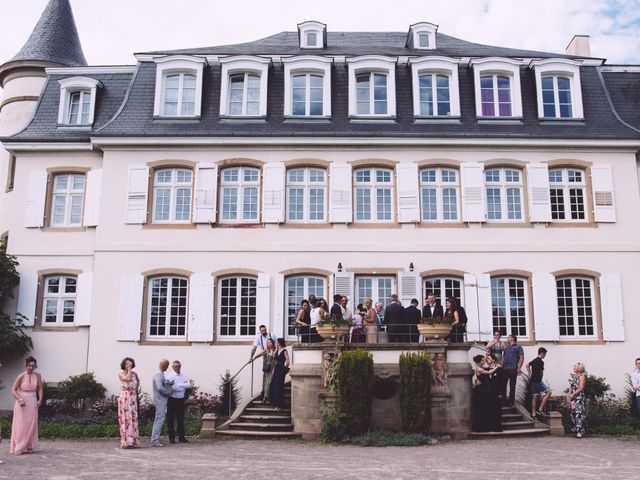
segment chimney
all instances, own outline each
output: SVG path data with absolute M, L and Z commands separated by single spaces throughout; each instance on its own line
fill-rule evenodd
M 566 52 L 568 55 L 584 57 L 590 57 L 590 35 L 574 35 L 572 39 L 566 48 Z

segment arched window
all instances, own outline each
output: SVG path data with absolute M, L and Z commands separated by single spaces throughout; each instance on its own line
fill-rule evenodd
M 458 171 L 454 169 L 441 167 L 430 167 L 420 170 L 420 189 L 422 213 L 422 222 L 454 222 L 459 220 L 459 182 Z
M 309 295 L 314 295 L 318 298 L 326 298 L 326 278 L 313 275 L 300 275 L 286 278 L 285 282 L 287 317 L 287 335 L 292 336 L 296 335 L 295 326 L 295 319 L 300 309 L 301 301 L 309 298 Z
M 464 299 L 463 281 L 461 278 L 446 276 L 434 276 L 432 277 L 427 277 L 424 281 L 424 294 L 425 298 L 429 293 L 434 293 L 436 297 L 436 302 L 444 307 L 446 298 L 453 297 L 457 300 L 459 305 L 463 305 Z
M 257 305 L 257 281 L 255 277 L 239 276 L 221 278 L 218 282 L 218 330 L 221 338 L 242 337 L 251 337 L 255 335 L 256 331 Z
M 585 174 L 582 169 L 574 168 L 557 168 L 553 169 L 549 169 L 549 176 L 551 211 L 553 221 L 587 221 L 586 208 L 586 187 Z
M 595 316 L 594 312 L 595 308 L 594 284 L 592 279 L 588 277 L 576 276 L 558 277 L 556 281 L 560 337 L 569 338 L 592 338 L 596 336 L 595 325 Z
M 258 220 L 259 191 L 260 181 L 260 169 L 253 167 L 239 166 L 226 168 L 221 173 L 221 190 L 220 194 L 221 202 L 221 210 L 220 219 L 221 223 L 231 223 L 254 222 Z
M 153 223 L 191 223 L 192 192 L 193 188 L 193 174 L 192 170 L 183 168 L 163 168 L 154 171 L 153 180 Z
M 386 168 L 370 167 L 355 170 L 354 175 L 355 217 L 356 222 L 391 222 L 393 218 L 393 170 Z
M 327 185 L 327 177 L 325 169 L 310 167 L 305 167 L 299 168 L 292 168 L 287 171 L 287 222 L 322 222 L 326 221 L 327 199 L 326 191 Z
M 493 331 L 499 330 L 504 335 L 514 335 L 525 338 L 529 336 L 528 329 L 528 288 L 526 279 L 517 277 L 493 277 L 491 281 L 492 314 L 493 324 Z
M 485 180 L 487 211 L 487 220 L 496 222 L 523 221 L 523 185 L 522 174 L 520 170 L 509 167 L 500 167 L 498 168 L 489 168 L 485 170 Z
M 186 339 L 187 329 L 188 289 L 188 279 L 183 277 L 167 275 L 168 276 L 155 276 L 148 279 L 147 308 L 147 337 L 151 339 Z
M 195 116 L 196 92 L 197 78 L 195 74 L 181 72 L 175 73 L 167 74 L 163 81 L 162 110 L 161 116 Z
M 51 202 L 51 221 L 50 223 L 52 227 L 76 227 L 82 225 L 82 219 L 85 191 L 85 174 L 75 173 L 64 173 L 53 176 L 53 184 Z
M 77 277 L 69 275 L 52 275 L 44 278 L 44 283 L 42 309 L 42 326 L 64 326 L 73 325 L 75 321 L 76 293 L 77 293 Z

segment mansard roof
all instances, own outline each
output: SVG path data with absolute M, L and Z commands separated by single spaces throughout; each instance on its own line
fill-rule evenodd
M 373 54 L 382 55 L 404 55 L 420 53 L 420 55 L 435 55 L 457 57 L 487 57 L 496 56 L 500 57 L 551 58 L 577 58 L 561 54 L 492 46 L 473 43 L 440 33 L 436 33 L 437 49 L 426 51 L 418 51 L 406 45 L 406 32 L 329 32 L 327 34 L 327 47 L 317 50 L 318 54 L 356 56 Z M 191 48 L 176 50 L 145 52 L 152 55 L 165 54 L 170 55 L 181 54 L 204 55 L 237 55 L 241 54 L 262 55 L 300 55 L 309 54 L 309 49 L 300 49 L 298 33 L 285 31 L 252 42 L 200 48 Z
M 608 92 L 618 114 L 623 121 L 637 129 L 640 130 L 640 67 L 636 66 L 629 69 L 624 67 L 614 68 L 613 71 L 603 71 L 603 76 Z
M 73 66 L 83 66 L 87 64 L 82 48 L 69 0 L 50 0 L 29 38 L 19 52 L 0 69 L 4 70 L 9 65 L 27 62 L 41 62 L 52 65 Z

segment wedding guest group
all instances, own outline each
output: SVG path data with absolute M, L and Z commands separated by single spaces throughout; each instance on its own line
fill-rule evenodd
M 36 372 L 37 362 L 34 357 L 28 356 L 25 361 L 25 371 L 19 374 L 12 385 L 11 394 L 15 399 L 10 444 L 10 453 L 17 455 L 34 452 L 38 447 L 38 412 L 43 399 L 43 385 L 41 375 Z
M 473 391 L 472 410 L 472 427 L 474 432 L 487 432 L 491 431 L 498 432 L 502 431 L 501 418 L 501 410 L 502 406 L 499 397 L 502 388 L 501 374 L 502 366 L 496 362 L 493 354 L 482 355 L 480 354 L 473 357 L 474 365 L 474 374 L 475 378 Z
M 267 341 L 266 348 L 254 356 L 252 360 L 263 357 L 263 381 L 262 398 L 263 403 L 273 405 L 278 410 L 283 409 L 285 402 L 285 397 L 284 390 L 285 378 L 289 370 L 290 364 L 289 354 L 286 348 L 286 344 L 284 338 L 278 338 L 274 347 L 274 343 L 271 338 Z

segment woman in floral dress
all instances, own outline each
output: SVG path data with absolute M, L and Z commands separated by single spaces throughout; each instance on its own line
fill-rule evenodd
M 586 383 L 585 366 L 581 363 L 577 363 L 573 368 L 573 373 L 570 380 L 569 397 L 571 408 L 571 415 L 574 427 L 573 430 L 576 434 L 576 438 L 582 438 L 586 431 L 587 414 L 585 388 Z
M 140 382 L 137 373 L 133 371 L 135 364 L 134 359 L 127 357 L 121 361 L 121 371 L 119 374 L 119 379 L 121 383 L 121 388 L 118 400 L 118 415 L 122 448 L 133 448 L 139 445 L 138 412 L 137 390 Z

